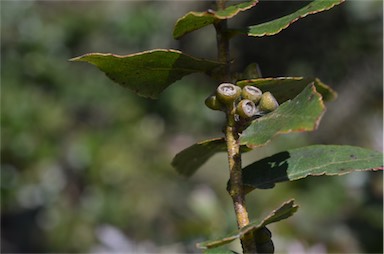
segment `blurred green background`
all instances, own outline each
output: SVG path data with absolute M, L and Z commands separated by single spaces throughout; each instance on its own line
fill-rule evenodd
M 205 138 L 222 136 L 223 114 L 205 108 L 203 100 L 217 85 L 203 75 L 188 76 L 167 89 L 158 101 L 141 98 L 113 83 L 94 67 L 86 64 L 67 62 L 70 58 L 91 52 L 126 54 L 157 48 L 176 48 L 195 56 L 215 59 L 216 54 L 214 28 L 209 26 L 178 41 L 171 39 L 173 23 L 188 11 L 213 8 L 208 2 L 170 1 L 1 1 L 1 8 L 1 252 L 74 252 L 177 253 L 196 252 L 195 243 L 233 231 L 236 226 L 231 201 L 225 190 L 228 173 L 225 154 L 216 155 L 189 180 L 179 176 L 170 165 L 173 156 L 182 149 Z M 244 165 L 282 150 L 315 143 L 356 145 L 382 151 L 383 125 L 382 84 L 383 80 L 382 1 L 349 1 L 329 11 L 304 18 L 277 35 L 263 38 L 236 38 L 231 45 L 235 69 L 240 71 L 250 62 L 259 62 L 264 77 L 285 76 L 316 76 L 339 92 L 339 100 L 327 104 L 328 109 L 318 130 L 314 132 L 279 136 L 266 146 L 244 155 Z M 270 226 L 278 253 L 383 253 L 383 195 L 382 172 L 356 173 L 341 177 L 310 178 L 295 182 L 278 184 L 275 189 L 257 190 L 247 196 L 251 218 L 257 218 L 275 208 L 282 202 L 294 197 L 300 206 L 298 213 L 288 220 Z M 289 13 L 301 7 L 303 2 L 262 1 L 253 10 L 242 13 L 229 26 L 236 27 L 267 21 Z M 238 250 L 240 244 L 234 243 L 232 247 Z

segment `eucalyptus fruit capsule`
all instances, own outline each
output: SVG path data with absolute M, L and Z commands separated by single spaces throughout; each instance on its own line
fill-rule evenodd
M 223 108 L 223 104 L 218 100 L 216 95 L 212 95 L 208 97 L 207 97 L 205 101 L 205 105 L 209 108 L 213 110 L 222 110 Z
M 242 90 L 242 97 L 243 99 L 247 99 L 252 101 L 256 104 L 259 102 L 262 96 L 262 92 L 259 88 L 252 86 L 244 86 Z
M 241 88 L 230 83 L 223 83 L 219 85 L 216 92 L 217 99 L 222 103 L 226 105 L 228 105 L 232 103 L 241 96 Z
M 265 112 L 271 112 L 275 110 L 279 105 L 277 101 L 273 95 L 269 92 L 266 92 L 262 94 L 259 104 L 259 107 L 260 111 Z
M 241 118 L 246 119 L 250 118 L 254 115 L 256 111 L 256 107 L 253 101 L 246 99 L 242 99 L 238 104 L 236 108 L 236 112 Z

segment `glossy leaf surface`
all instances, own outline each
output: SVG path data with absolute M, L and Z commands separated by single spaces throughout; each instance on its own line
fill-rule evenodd
M 203 249 L 213 248 L 227 244 L 231 242 L 236 239 L 240 238 L 244 235 L 248 233 L 253 232 L 267 225 L 290 217 L 297 211 L 298 207 L 294 202 L 294 200 L 289 200 L 281 205 L 279 208 L 273 211 L 266 217 L 262 220 L 255 221 L 237 231 L 226 236 L 216 240 L 208 241 L 197 244 L 197 247 Z
M 304 147 L 281 152 L 251 164 L 243 169 L 243 182 L 245 189 L 249 191 L 255 188 L 272 188 L 277 183 L 287 181 L 292 181 L 304 178 L 308 176 L 319 176 L 326 175 L 330 176 L 347 174 L 356 171 L 383 170 L 383 155 L 379 152 L 352 146 L 328 145 L 314 145 L 312 146 Z
M 180 38 L 186 34 L 199 29 L 206 26 L 214 23 L 219 20 L 228 19 L 233 17 L 239 13 L 239 12 L 247 10 L 255 6 L 258 0 L 251 0 L 253 1 L 244 2 L 229 6 L 223 10 L 216 11 L 210 10 L 203 12 L 190 12 L 188 13 L 177 21 L 173 32 L 173 36 L 176 40 Z
M 264 92 L 268 91 L 271 92 L 280 104 L 284 102 L 297 96 L 308 84 L 312 83 L 316 86 L 316 91 L 322 95 L 324 101 L 330 101 L 335 99 L 337 95 L 335 91 L 325 84 L 316 78 L 290 77 L 282 77 L 278 78 L 263 78 L 248 80 L 242 80 L 237 82 L 236 85 L 243 87 L 247 85 L 256 86 Z
M 273 137 L 278 134 L 294 132 L 311 131 L 317 128 L 322 115 L 325 109 L 321 96 L 316 90 L 314 85 L 308 85 L 303 91 L 292 100 L 287 101 L 279 106 L 275 111 L 253 121 L 249 127 L 240 135 L 240 144 L 253 148 L 265 144 Z
M 175 50 L 168 50 L 158 49 L 124 56 L 109 54 L 94 53 L 88 54 L 71 59 L 71 61 L 86 62 L 94 65 L 106 74 L 113 81 L 123 86 L 144 97 L 155 98 L 166 88 L 176 81 L 187 75 L 198 72 L 208 72 L 221 65 L 220 63 L 196 58 L 186 55 L 179 51 Z
M 273 35 L 278 33 L 299 19 L 307 16 L 308 15 L 313 14 L 327 10 L 328 10 L 337 5 L 343 2 L 345 0 L 315 0 L 310 3 L 302 8 L 293 13 L 277 19 L 264 23 L 248 27 L 248 28 L 244 30 L 240 30 L 237 32 L 245 34 L 249 36 L 257 36 L 257 37 Z

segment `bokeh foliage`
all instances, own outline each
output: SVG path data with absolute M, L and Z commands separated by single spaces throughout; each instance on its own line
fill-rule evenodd
M 89 2 L 10 1 L 1 3 L 1 77 L 2 85 L 1 108 L 1 223 L 3 252 L 83 252 L 99 250 L 105 251 L 158 252 L 194 252 L 194 242 L 221 235 L 234 227 L 232 204 L 225 191 L 228 174 L 224 155 L 217 155 L 192 178 L 185 182 L 170 166 L 171 158 L 183 148 L 203 138 L 220 135 L 223 115 L 206 110 L 203 101 L 216 84 L 199 75 L 182 79 L 183 84 L 167 88 L 159 100 L 155 101 L 140 98 L 112 83 L 94 68 L 66 62 L 70 58 L 90 52 L 109 52 L 128 54 L 155 48 L 179 48 L 188 53 L 202 57 L 215 57 L 214 30 L 204 29 L 177 42 L 172 39 L 173 23 L 187 11 L 210 8 L 203 3 L 183 2 L 127 2 L 123 1 Z M 243 156 L 245 164 L 278 151 L 313 143 L 357 145 L 382 150 L 382 3 L 378 1 L 350 1 L 326 13 L 312 15 L 275 36 L 259 39 L 238 38 L 232 46 L 238 69 L 256 60 L 265 76 L 317 76 L 340 93 L 338 100 L 330 104 L 318 131 L 314 133 L 277 137 L 274 143 Z M 302 208 L 293 218 L 273 228 L 276 245 L 292 251 L 296 248 L 318 248 L 330 252 L 382 252 L 382 173 L 357 173 L 347 177 L 311 179 L 280 185 L 272 191 L 258 190 L 247 196 L 250 208 L 268 204 L 267 210 L 294 196 Z M 238 22 L 255 23 L 246 21 L 255 18 L 262 21 L 287 14 L 298 8 L 299 2 L 279 3 L 262 1 L 254 11 L 242 14 Z

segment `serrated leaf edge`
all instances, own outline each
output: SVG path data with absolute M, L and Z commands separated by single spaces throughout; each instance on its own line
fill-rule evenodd
M 263 182 L 262 185 L 275 184 L 281 182 L 284 180 L 289 181 L 289 182 L 303 179 L 309 176 L 340 176 L 351 173 L 355 172 L 372 171 L 377 171 L 384 170 L 384 166 L 378 166 L 380 167 L 370 168 L 371 167 L 365 168 L 355 169 L 351 168 L 345 169 L 341 172 L 335 173 L 328 173 L 325 171 L 317 173 L 310 173 L 314 168 L 309 168 L 311 169 L 304 170 L 304 175 L 300 177 L 297 177 L 297 175 L 301 175 L 303 173 L 298 173 L 290 175 L 290 178 L 287 180 L 287 176 L 277 177 L 272 180 L 274 181 Z M 317 147 L 324 146 L 330 146 L 334 147 L 336 146 L 340 147 L 361 148 L 361 147 L 350 146 L 342 145 L 312 145 L 310 146 L 309 146 L 293 149 L 292 150 L 307 148 Z M 249 184 L 244 183 L 244 186 L 252 188 L 252 190 L 247 190 L 247 194 L 251 192 L 253 190 L 258 188 L 255 185 Z M 319 168 L 324 167 L 330 164 L 337 164 L 344 163 L 344 161 L 338 161 L 334 163 L 332 163 L 324 164 L 320 166 L 315 168 Z M 280 153 L 275 154 L 261 159 L 259 160 L 263 160 L 273 156 Z M 353 160 L 356 161 L 362 161 L 367 160 L 367 158 L 363 158 L 358 160 Z M 288 152 L 289 152 L 289 150 L 287 151 L 283 151 L 279 153 Z M 259 161 L 257 161 L 253 163 L 257 163 Z M 251 164 L 246 167 L 253 165 Z M 351 162 L 349 161 L 345 161 L 346 162 Z
M 223 65 L 223 63 L 215 61 L 202 58 L 195 57 L 184 53 L 181 51 L 173 49 L 154 49 L 152 50 L 148 50 L 140 52 L 124 55 L 115 54 L 111 53 L 97 53 L 99 52 L 91 53 L 87 53 L 80 56 L 69 59 L 69 61 L 76 62 L 87 62 L 87 61 L 83 59 L 89 56 L 99 56 L 106 57 L 111 56 L 117 58 L 126 58 L 138 56 L 148 54 L 160 52 L 167 52 L 174 53 L 186 56 L 195 60 L 202 61 L 204 61 L 216 64 Z
M 216 240 L 197 243 L 196 247 L 200 249 L 208 249 L 213 248 L 224 245 L 234 240 L 242 237 L 243 235 L 256 230 L 269 224 L 288 218 L 294 214 L 298 209 L 298 205 L 294 203 L 295 199 L 291 199 L 281 204 L 279 208 L 275 209 L 271 212 L 262 220 L 258 224 L 254 225 L 257 222 L 252 222 L 248 225 L 236 231 L 229 236 Z M 280 216 L 276 218 L 273 218 L 279 211 L 284 209 L 289 209 L 287 214 L 285 213 Z
M 304 13 L 306 14 L 301 15 L 296 18 L 292 20 L 286 25 L 282 27 L 278 30 L 270 33 L 266 32 L 261 34 L 252 34 L 248 32 L 247 33 L 246 32 L 247 36 L 258 37 L 269 36 L 274 35 L 281 32 L 281 31 L 285 29 L 298 20 L 312 14 L 314 14 L 331 9 L 331 8 L 344 2 L 346 0 L 341 0 L 338 2 L 336 2 L 332 5 L 323 9 L 313 10 L 315 11 Z M 274 22 L 279 19 L 282 19 L 286 17 L 295 13 L 296 12 L 292 13 L 274 20 L 273 20 L 263 23 L 251 26 L 250 27 L 263 25 L 269 23 Z M 233 33 L 237 33 L 239 32 L 242 34 L 241 30 L 233 30 Z M 308 5 L 296 11 L 297 12 L 305 8 L 307 8 Z M 249 30 L 249 26 L 248 29 L 246 30 Z

